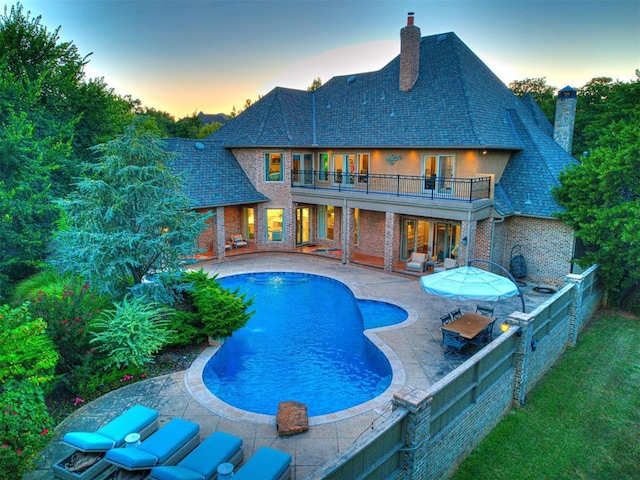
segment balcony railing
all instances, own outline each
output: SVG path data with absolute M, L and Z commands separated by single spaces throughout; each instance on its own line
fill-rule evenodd
M 475 200 L 490 198 L 490 177 L 468 178 L 455 178 L 373 174 L 365 172 L 359 174 L 325 171 L 291 170 L 292 187 L 315 189 L 323 189 L 348 192 L 357 192 L 365 194 L 385 194 L 400 197 L 418 197 L 428 199 L 440 199 L 470 202 Z

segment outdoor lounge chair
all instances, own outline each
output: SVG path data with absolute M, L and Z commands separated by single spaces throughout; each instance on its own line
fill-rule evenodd
M 427 254 L 423 253 L 413 252 L 410 257 L 406 263 L 406 270 L 413 270 L 421 272 L 424 272 L 427 260 Z
M 64 435 L 62 440 L 65 444 L 69 445 L 82 452 L 105 452 L 113 448 L 122 446 L 125 442 L 125 437 L 131 433 L 139 433 L 141 438 L 145 438 L 158 429 L 158 412 L 142 405 L 135 405 L 94 432 L 69 432 Z
M 52 465 L 53 477 L 66 479 L 73 478 L 91 479 L 114 469 L 103 457 L 104 453 L 113 448 L 120 447 L 125 444 L 125 437 L 131 433 L 138 433 L 141 439 L 145 439 L 158 428 L 158 412 L 142 405 L 135 405 L 94 432 L 68 432 L 63 437 L 62 442 L 74 448 L 74 452 Z
M 256 452 L 234 475 L 233 480 L 288 480 L 291 475 L 291 466 L 292 456 L 284 452 L 266 447 L 260 447 Z
M 244 240 L 242 235 L 240 234 L 233 234 L 235 235 L 231 235 L 231 241 L 234 248 L 244 247 L 248 248 L 248 242 Z
M 223 463 L 231 463 L 236 466 L 243 460 L 242 444 L 243 440 L 225 432 L 217 431 L 202 442 L 176 465 L 172 466 L 158 466 L 153 468 L 147 480 L 189 480 L 193 479 L 204 480 L 210 480 L 216 477 L 218 466 Z
M 174 418 L 151 435 L 141 443 L 131 448 L 118 448 L 110 450 L 105 454 L 105 460 L 115 466 L 128 471 L 143 470 L 149 470 L 158 465 L 174 465 L 199 443 L 199 432 L 200 426 L 196 423 L 178 418 Z

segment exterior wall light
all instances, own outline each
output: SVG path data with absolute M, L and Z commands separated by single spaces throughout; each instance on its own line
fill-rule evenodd
M 509 324 L 505 322 L 501 324 L 501 331 L 503 332 L 507 332 L 509 329 Z

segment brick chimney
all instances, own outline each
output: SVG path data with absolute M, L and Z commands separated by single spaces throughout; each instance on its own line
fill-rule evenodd
M 553 137 L 555 141 L 561 145 L 564 150 L 571 154 L 574 130 L 577 101 L 577 94 L 576 90 L 569 86 L 558 91 L 554 124 L 554 130 Z
M 418 79 L 419 73 L 420 42 L 421 34 L 420 29 L 414 25 L 414 12 L 408 12 L 407 26 L 401 29 L 400 35 L 401 41 L 400 64 L 399 87 L 401 91 L 407 92 L 411 90 Z

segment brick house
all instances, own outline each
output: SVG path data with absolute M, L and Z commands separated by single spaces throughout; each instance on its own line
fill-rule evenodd
M 575 160 L 570 154 L 576 99 L 574 90 L 567 88 L 560 91 L 554 128 L 531 98 L 518 99 L 453 32 L 423 37 L 410 14 L 400 33 L 401 53 L 379 71 L 335 77 L 313 92 L 277 87 L 203 141 L 168 139 L 168 148 L 178 154 L 175 167 L 188 175 L 187 189 L 197 210 L 213 209 L 216 216 L 198 243 L 214 257 L 224 258 L 230 235 L 241 232 L 253 250 L 265 251 L 319 248 L 336 250 L 346 264 L 360 257 L 376 258 L 386 271 L 401 269 L 412 251 L 425 252 L 436 263 L 453 256 L 462 264 L 474 257 L 493 261 L 508 269 L 514 248 L 525 257 L 530 280 L 557 284 L 570 270 L 574 247 L 573 231 L 552 217 L 557 207 L 549 190 L 558 183 L 559 173 Z

